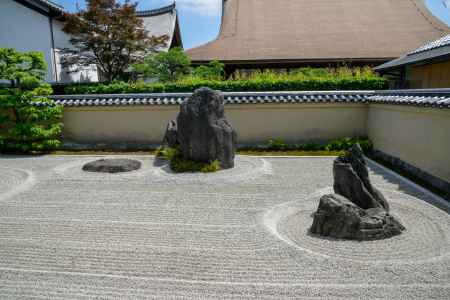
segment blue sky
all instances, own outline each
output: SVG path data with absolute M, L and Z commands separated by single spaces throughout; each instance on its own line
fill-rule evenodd
M 177 0 L 177 4 L 181 25 L 182 36 L 185 48 L 188 49 L 205 43 L 215 38 L 219 32 L 221 15 L 221 4 L 222 0 Z M 434 15 L 438 17 L 449 25 L 450 23 L 450 0 L 426 0 L 426 3 Z M 162 6 L 171 4 L 174 0 L 140 0 L 137 8 L 141 10 L 158 8 Z M 83 8 L 85 0 L 52 0 L 62 5 L 69 11 L 76 11 L 77 4 Z M 448 2 L 448 8 L 445 7 L 444 2 Z

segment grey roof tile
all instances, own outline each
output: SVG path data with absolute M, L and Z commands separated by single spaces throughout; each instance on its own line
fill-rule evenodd
M 450 35 L 446 35 L 446 36 L 432 42 L 428 43 L 409 53 L 408 55 L 411 55 L 426 51 L 445 46 L 450 45 Z
M 450 108 L 450 89 L 442 90 L 410 90 L 388 91 L 339 91 L 317 92 L 242 92 L 238 93 L 228 92 L 224 92 L 225 104 L 256 104 L 279 103 L 365 103 L 388 104 L 417 106 L 446 108 Z M 78 95 L 56 96 L 51 97 L 55 102 L 55 104 L 71 107 L 88 106 L 120 106 L 167 105 L 179 105 L 189 97 L 190 93 L 168 93 L 166 94 L 131 94 L 109 95 Z M 49 105 L 45 103 L 41 105 Z

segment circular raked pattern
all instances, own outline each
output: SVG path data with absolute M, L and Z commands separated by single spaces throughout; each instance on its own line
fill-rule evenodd
M 152 168 L 152 174 L 154 177 L 158 177 L 162 179 L 177 182 L 194 182 L 217 183 L 230 183 L 254 180 L 264 175 L 268 175 L 272 174 L 272 168 L 271 163 L 267 160 L 262 158 L 245 156 L 236 156 L 235 161 L 235 167 L 230 169 L 226 169 L 211 173 L 204 173 L 200 172 L 192 173 L 174 173 L 170 168 L 168 162 L 162 162 Z
M 313 220 L 312 216 L 318 205 L 320 196 L 316 195 L 308 199 L 279 206 L 269 213 L 277 219 L 275 227 L 276 234 L 292 246 L 310 253 L 333 259 L 342 259 L 363 262 L 414 262 L 439 258 L 450 254 L 450 222 L 447 214 L 435 207 L 407 194 L 388 191 L 382 191 L 391 204 L 391 213 L 399 218 L 407 229 L 402 234 L 388 239 L 371 241 L 362 241 L 340 240 L 311 235 L 309 229 Z
M 6 168 L 0 167 L 0 195 L 8 193 L 13 191 L 26 182 L 29 177 L 28 173 L 22 170 L 10 168 Z
M 245 182 L 257 180 L 263 176 L 272 175 L 272 164 L 266 159 L 256 157 L 238 156 L 235 159 L 236 166 L 231 169 L 220 170 L 213 173 L 174 173 L 170 168 L 167 161 L 150 157 L 139 157 L 138 160 L 141 164 L 140 169 L 132 172 L 112 173 L 103 173 L 82 171 L 85 165 L 93 162 L 92 158 L 85 158 L 65 163 L 53 169 L 54 172 L 58 174 L 59 178 L 65 180 L 72 180 L 89 181 L 102 179 L 119 181 L 128 180 L 132 180 L 135 182 L 156 183 L 174 184 L 209 183 L 218 183 L 222 184 L 227 183 Z

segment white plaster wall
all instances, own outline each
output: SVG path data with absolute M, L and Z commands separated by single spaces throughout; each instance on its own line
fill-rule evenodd
M 54 72 L 54 66 L 52 52 L 52 48 L 50 25 L 49 18 L 22 5 L 11 0 L 0 0 L 0 47 L 4 48 L 9 47 L 22 52 L 35 51 L 43 52 L 46 61 L 48 65 L 48 69 L 46 81 L 55 81 Z
M 55 52 L 57 75 L 58 82 L 66 83 L 69 82 L 97 82 L 99 79 L 96 65 L 85 66 L 81 67 L 69 67 L 63 68 L 61 64 L 61 50 L 68 48 L 74 48 L 70 41 L 70 35 L 66 34 L 62 29 L 64 25 L 61 21 L 53 20 L 53 32 L 55 44 Z
M 325 140 L 340 137 L 366 135 L 367 105 L 341 104 L 322 104 L 307 105 L 303 104 L 261 105 L 249 104 L 251 105 L 226 105 L 226 116 L 238 133 L 238 142 L 242 144 L 253 143 L 262 143 L 274 138 L 280 138 L 289 142 L 309 140 Z M 168 122 L 176 117 L 179 110 L 179 106 L 147 106 L 149 107 L 65 108 L 64 113 L 64 137 L 67 141 L 76 142 L 117 142 L 137 142 L 153 144 L 161 143 Z
M 154 36 L 158 37 L 160 36 L 169 34 L 169 36 L 166 45 L 158 49 L 161 51 L 168 51 L 173 37 L 173 33 L 175 32 L 176 18 L 176 13 L 167 13 L 159 15 L 148 17 L 141 17 L 143 20 L 144 26 L 147 31 L 149 36 Z
M 403 106 L 381 105 L 370 105 L 368 116 L 368 136 L 373 141 L 375 149 L 396 157 L 418 168 L 444 180 L 450 183 L 450 110 L 420 108 Z
M 315 140 L 326 140 L 340 137 L 366 135 L 373 141 L 375 148 L 400 159 L 450 183 L 450 110 L 420 108 L 403 106 L 354 104 L 250 104 L 248 105 L 226 105 L 226 116 L 238 133 L 238 142 L 242 144 L 261 143 L 274 138 L 280 138 L 288 142 Z M 176 118 L 179 106 L 143 106 L 139 107 L 108 107 L 64 108 L 64 139 L 71 142 L 86 143 L 132 143 L 159 144 L 162 140 L 168 121 Z

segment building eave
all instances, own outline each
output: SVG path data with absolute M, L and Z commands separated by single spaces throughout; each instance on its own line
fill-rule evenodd
M 405 55 L 401 57 L 388 62 L 379 66 L 375 68 L 375 71 L 382 72 L 392 71 L 393 70 L 402 68 L 406 66 L 416 65 L 420 65 L 438 62 L 448 60 L 450 59 L 450 45 L 446 46 L 437 48 L 431 50 L 410 55 Z
M 176 4 L 175 2 L 170 5 L 156 9 L 150 10 L 137 11 L 136 14 L 139 17 L 147 17 L 156 16 L 168 13 L 174 13 L 176 9 Z
M 43 15 L 54 18 L 61 17 L 64 13 L 65 12 L 63 7 L 50 1 L 46 0 L 12 0 L 26 7 Z

